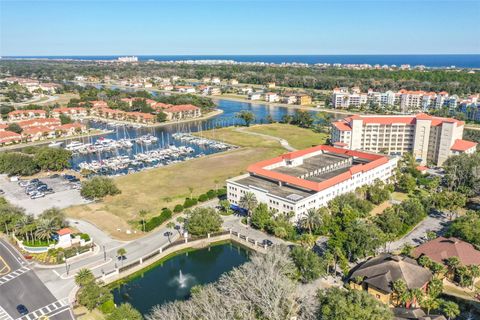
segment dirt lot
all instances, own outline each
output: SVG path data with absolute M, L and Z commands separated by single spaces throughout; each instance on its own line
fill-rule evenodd
M 62 178 L 42 178 L 41 180 L 54 190 L 54 194 L 49 194 L 42 198 L 32 199 L 24 193 L 24 188 L 18 185 L 18 182 L 11 182 L 9 178 L 5 175 L 0 175 L 0 187 L 5 193 L 3 196 L 11 203 L 25 209 L 26 213 L 35 215 L 36 216 L 45 210 L 54 207 L 60 208 L 61 209 L 76 205 L 85 204 L 89 202 L 81 197 L 79 190 L 75 190 L 71 189 L 71 184 Z

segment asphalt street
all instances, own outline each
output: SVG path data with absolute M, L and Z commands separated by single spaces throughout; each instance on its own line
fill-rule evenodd
M 2 264 L 7 265 L 6 272 L 2 272 L 0 279 L 0 320 L 7 320 L 19 319 L 24 320 L 32 320 L 40 318 L 42 316 L 47 316 L 53 320 L 69 320 L 74 319 L 69 307 L 68 301 L 64 300 L 58 301 L 42 282 L 19 253 L 6 241 L 0 238 L 0 255 Z M 23 316 L 19 314 L 16 308 L 20 303 L 27 307 L 29 314 Z

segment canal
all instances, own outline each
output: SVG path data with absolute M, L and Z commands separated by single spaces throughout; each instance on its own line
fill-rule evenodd
M 148 314 L 155 305 L 159 305 L 176 300 L 184 300 L 189 298 L 191 288 L 196 285 L 202 285 L 216 281 L 224 273 L 248 261 L 250 252 L 244 248 L 232 243 L 227 243 L 210 246 L 206 248 L 179 254 L 167 260 L 156 265 L 147 271 L 137 274 L 131 278 L 127 278 L 125 282 L 112 290 L 116 304 L 129 303 L 143 314 Z

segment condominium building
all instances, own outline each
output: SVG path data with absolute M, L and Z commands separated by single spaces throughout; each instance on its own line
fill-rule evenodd
M 423 164 L 432 163 L 440 166 L 451 155 L 463 152 L 471 153 L 476 151 L 476 143 L 462 140 L 464 126 L 464 122 L 450 118 L 435 117 L 422 113 L 414 115 L 398 116 L 372 115 L 355 115 L 332 123 L 331 140 L 334 145 L 341 146 L 348 149 L 375 152 L 380 152 L 391 155 L 401 155 L 407 152 L 412 152 L 416 159 Z
M 325 205 L 336 196 L 353 191 L 357 188 L 372 183 L 377 180 L 386 181 L 392 176 L 397 165 L 397 158 L 371 153 L 349 150 L 325 145 L 321 145 L 303 150 L 288 153 L 278 157 L 250 165 L 246 174 L 227 180 L 227 193 L 228 199 L 232 205 L 241 207 L 241 198 L 249 191 L 254 194 L 258 202 L 267 204 L 269 208 L 281 213 L 294 212 L 293 220 L 297 221 L 303 217 L 309 209 L 316 209 Z
M 341 88 L 337 88 L 333 89 L 332 104 L 334 108 L 340 108 L 357 107 L 361 105 L 366 104 L 368 100 L 368 95 L 365 93 L 361 93 L 359 88 L 355 87 L 350 90 L 347 88 L 343 87 Z

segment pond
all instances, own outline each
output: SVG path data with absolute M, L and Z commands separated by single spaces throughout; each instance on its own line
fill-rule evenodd
M 213 245 L 207 248 L 188 252 L 177 255 L 169 259 L 147 271 L 131 279 L 127 279 L 127 282 L 113 289 L 114 300 L 117 305 L 121 303 L 129 303 L 143 314 L 148 314 L 154 305 L 159 305 L 176 300 L 184 300 L 189 298 L 191 288 L 195 285 L 201 285 L 213 282 L 219 279 L 222 274 L 248 261 L 250 252 L 244 248 L 232 243 Z

